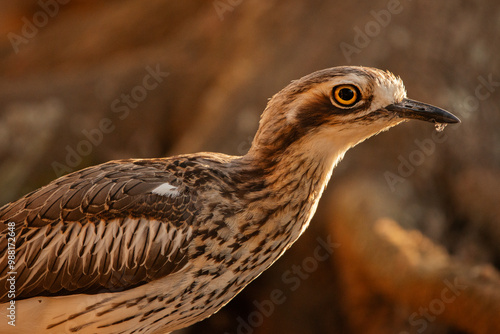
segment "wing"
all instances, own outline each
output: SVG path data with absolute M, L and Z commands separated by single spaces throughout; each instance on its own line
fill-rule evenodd
M 7 287 L 7 279 L 12 271 L 16 274 L 16 299 L 23 299 L 38 295 L 59 295 L 73 293 L 92 293 L 127 289 L 167 275 L 180 269 L 187 262 L 186 251 L 191 238 L 196 209 L 196 193 L 183 182 L 178 160 L 168 159 L 115 161 L 92 167 L 64 176 L 16 201 L 0 208 L 0 280 Z M 7 289 L 0 289 L 0 302 L 8 302 Z M 15 252 L 15 267 L 11 261 Z

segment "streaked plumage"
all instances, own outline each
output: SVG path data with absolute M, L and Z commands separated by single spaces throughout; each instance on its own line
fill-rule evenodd
M 8 279 L 7 252 L 7 223 L 14 222 L 16 235 L 16 328 L 0 321 L 0 333 L 165 333 L 188 326 L 213 314 L 282 255 L 307 227 L 334 167 L 348 149 L 367 138 L 408 118 L 419 118 L 449 123 L 458 121 L 454 116 L 440 109 L 422 104 L 411 107 L 401 80 L 387 72 L 363 67 L 338 67 L 316 72 L 292 83 L 272 98 L 263 114 L 259 128 L 249 153 L 242 157 L 213 153 L 204 153 L 156 159 L 119 160 L 92 167 L 64 176 L 16 201 L 0 207 L 0 281 Z M 10 302 L 6 290 L 0 290 L 1 303 Z M 0 313 L 4 314 L 6 305 L 2 303 Z

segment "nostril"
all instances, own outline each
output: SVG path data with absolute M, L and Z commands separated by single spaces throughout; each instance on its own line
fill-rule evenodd
M 419 111 L 426 111 L 426 108 L 424 107 L 419 107 L 415 108 L 415 105 L 411 104 L 404 104 L 404 107 L 410 109 L 414 109 L 415 111 L 415 109 Z

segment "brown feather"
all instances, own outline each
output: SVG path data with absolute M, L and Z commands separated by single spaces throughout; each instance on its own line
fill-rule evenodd
M 0 226 L 15 221 L 17 230 L 16 257 L 18 274 L 16 278 L 17 300 L 37 295 L 101 292 L 105 289 L 126 289 L 172 273 L 186 255 L 186 248 L 180 249 L 187 241 L 174 247 L 172 239 L 157 237 L 160 233 L 164 236 L 170 229 L 180 229 L 176 232 L 183 234 L 182 238 L 188 238 L 187 229 L 194 219 L 197 195 L 176 177 L 183 171 L 172 163 L 174 159 L 155 159 L 154 163 L 138 160 L 127 160 L 111 162 L 67 175 L 16 201 L 0 208 Z M 176 184 L 183 191 L 177 198 L 153 194 L 152 190 L 164 183 Z M 7 255 L 5 237 L 2 236 L 0 263 L 5 264 Z M 4 279 L 9 269 L 3 264 L 0 268 L 0 280 Z M 2 291 L 0 302 L 7 301 L 6 292 Z

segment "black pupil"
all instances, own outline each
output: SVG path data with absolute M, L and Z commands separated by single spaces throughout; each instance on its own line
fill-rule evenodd
M 339 92 L 339 94 L 338 94 L 341 99 L 345 101 L 350 101 L 354 96 L 354 92 L 352 89 L 346 88 L 342 88 Z

